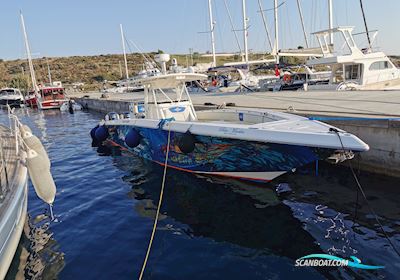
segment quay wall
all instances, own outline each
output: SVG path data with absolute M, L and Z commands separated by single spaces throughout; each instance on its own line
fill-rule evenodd
M 356 135 L 370 146 L 370 151 L 359 154 L 359 162 L 357 159 L 357 168 L 379 174 L 396 177 L 400 177 L 400 121 L 384 119 L 380 120 L 334 120 L 336 117 L 341 118 L 340 112 L 338 115 L 329 114 L 332 120 L 322 120 L 325 122 Z M 114 112 L 120 113 L 129 111 L 130 102 L 126 100 L 116 100 L 92 98 L 77 98 L 76 101 L 91 110 L 103 113 Z M 213 108 L 213 106 L 196 106 L 197 110 Z M 312 117 L 318 116 L 318 111 Z
M 344 121 L 324 121 L 357 136 L 369 145 L 370 149 L 368 152 L 360 153 L 360 169 L 380 174 L 396 177 L 400 177 L 400 120 L 349 120 Z

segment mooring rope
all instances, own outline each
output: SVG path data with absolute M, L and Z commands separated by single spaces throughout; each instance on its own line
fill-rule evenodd
M 167 145 L 164 166 L 163 177 L 161 187 L 160 195 L 157 209 L 155 218 L 151 235 L 148 247 L 144 261 L 140 274 L 139 279 L 140 280 L 142 279 L 147 263 L 150 253 L 157 226 L 160 210 L 162 203 L 163 197 L 166 178 L 167 168 L 170 146 L 170 144 L 171 124 L 169 124 L 168 135 Z
M 329 116 L 324 117 L 312 116 L 308 118 L 310 119 L 308 120 L 327 121 L 400 121 L 400 118 L 396 117 L 392 118 L 374 118 L 356 117 L 327 117 Z
M 379 222 L 378 216 L 371 205 L 370 204 L 365 193 L 361 184 L 355 172 L 351 163 L 351 161 L 348 161 L 350 169 L 357 185 L 362 195 L 365 200 L 368 207 L 370 211 L 374 217 L 382 232 L 384 236 L 396 254 L 400 257 L 400 253 L 396 247 L 395 247 L 384 228 L 380 221 Z M 340 141 L 343 151 L 345 151 L 341 136 L 340 135 L 338 130 L 334 128 L 330 128 L 330 131 L 335 132 L 338 137 Z

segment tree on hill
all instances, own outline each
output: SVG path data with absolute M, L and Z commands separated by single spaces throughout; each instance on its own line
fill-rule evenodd
M 19 75 L 14 76 L 10 82 L 9 81 L 9 86 L 13 88 L 17 88 L 21 90 L 22 91 L 27 91 L 29 86 L 29 83 L 27 77 L 21 74 L 17 74 Z

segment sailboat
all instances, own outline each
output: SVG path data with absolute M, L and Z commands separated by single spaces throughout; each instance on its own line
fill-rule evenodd
M 150 76 L 158 75 L 160 72 L 147 57 L 143 53 L 142 55 L 145 61 L 143 65 L 143 69 L 136 75 L 131 77 L 129 75 L 127 60 L 126 48 L 125 43 L 125 36 L 122 24 L 120 24 L 120 31 L 122 48 L 124 61 L 124 69 L 125 73 L 124 74 L 125 78 L 113 84 L 117 87 L 107 89 L 107 92 L 114 93 L 140 92 L 143 92 L 143 87 L 137 86 L 135 80 L 138 79 Z M 122 68 L 120 63 L 120 65 L 121 77 L 122 75 Z
M 207 75 L 192 73 L 166 73 L 167 56 L 164 54 L 157 57 L 158 62 L 162 65 L 162 75 L 137 80 L 144 88 L 144 105 L 135 104 L 132 118 L 114 113 L 109 113 L 91 132 L 94 143 L 120 147 L 125 150 L 151 161 L 176 169 L 197 174 L 230 177 L 240 179 L 265 182 L 305 165 L 321 159 L 329 159 L 335 162 L 353 158 L 354 153 L 367 151 L 370 147 L 357 137 L 344 131 L 323 123 L 295 115 L 260 109 L 232 108 L 202 111 L 195 111 L 185 83 L 207 79 Z
M 37 107 L 42 110 L 47 109 L 58 109 L 68 100 L 65 96 L 64 88 L 60 86 L 55 86 L 43 87 L 39 88 L 36 80 L 35 71 L 33 65 L 29 42 L 26 30 L 24 18 L 22 13 L 20 14 L 21 23 L 23 31 L 25 46 L 27 54 L 32 84 L 33 90 L 27 97 L 26 101 L 27 105 L 33 107 Z

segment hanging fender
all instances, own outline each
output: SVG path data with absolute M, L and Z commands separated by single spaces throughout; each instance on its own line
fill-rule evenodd
M 196 141 L 195 136 L 188 131 L 189 132 L 187 132 L 181 136 L 178 136 L 175 141 L 175 143 L 183 154 L 188 154 L 194 151 L 195 147 L 195 143 Z
M 126 134 L 125 138 L 125 142 L 128 147 L 133 148 L 137 147 L 140 143 L 141 137 L 140 133 L 135 128 L 131 128 L 127 134 Z

